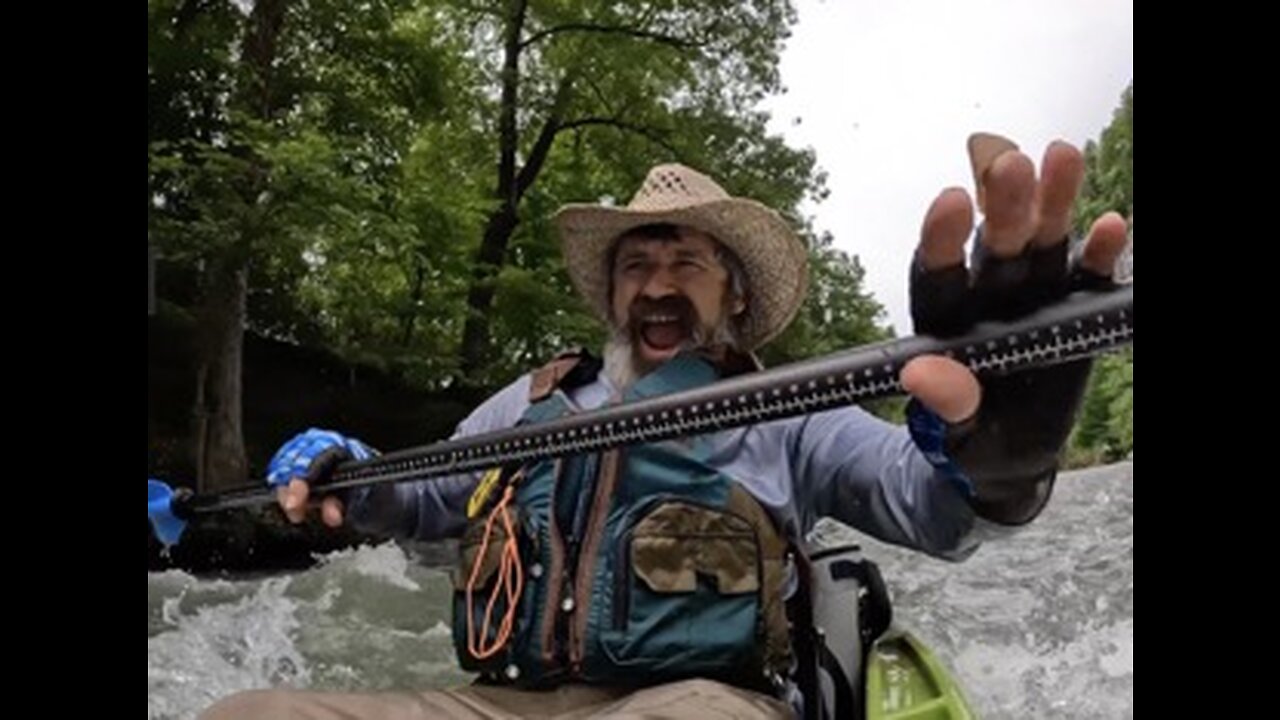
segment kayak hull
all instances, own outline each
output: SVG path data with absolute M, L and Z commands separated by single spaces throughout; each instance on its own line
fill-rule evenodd
M 933 653 L 911 633 L 896 628 L 888 631 L 876 641 L 867 659 L 866 692 L 866 716 L 868 720 L 972 720 L 976 717 L 954 679 Z

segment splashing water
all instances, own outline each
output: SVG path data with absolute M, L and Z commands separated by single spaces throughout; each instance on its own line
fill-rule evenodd
M 895 621 L 918 634 L 954 672 L 980 718 L 1124 718 L 1133 716 L 1133 621 L 1132 462 L 1062 475 L 1045 514 L 1012 536 L 988 543 L 963 564 L 947 563 L 876 542 L 833 523 L 819 527 L 823 540 L 858 543 L 880 564 L 894 600 Z M 327 554 L 317 566 L 301 572 L 230 579 L 199 579 L 177 570 L 148 574 L 148 707 L 151 720 L 188 720 L 219 698 L 247 688 L 288 687 L 356 691 L 444 688 L 469 682 L 470 676 L 458 669 L 448 628 L 451 591 L 445 550 L 387 544 Z

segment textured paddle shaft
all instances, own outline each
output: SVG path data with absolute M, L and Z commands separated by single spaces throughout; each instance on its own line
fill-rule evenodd
M 966 365 L 981 377 L 1011 376 L 1018 371 L 1066 363 L 1133 343 L 1133 289 L 1130 285 L 1108 292 L 1082 292 L 1012 322 L 979 323 L 963 336 L 944 339 L 920 336 L 888 341 L 719 382 L 705 387 L 540 423 L 398 451 L 364 461 L 343 463 L 321 487 L 329 491 L 389 482 L 413 481 L 548 458 L 596 452 L 619 446 L 648 443 L 717 431 L 830 409 L 903 393 L 897 374 L 908 361 L 923 354 L 944 354 Z M 178 517 L 274 501 L 274 491 L 258 486 L 215 495 L 175 497 L 172 510 Z

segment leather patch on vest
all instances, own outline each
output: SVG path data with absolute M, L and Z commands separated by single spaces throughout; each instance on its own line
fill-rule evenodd
M 554 359 L 532 373 L 529 395 L 530 404 L 539 402 L 547 398 L 559 387 L 567 390 L 589 383 L 595 379 L 601 368 L 601 361 L 582 348 L 563 352 Z

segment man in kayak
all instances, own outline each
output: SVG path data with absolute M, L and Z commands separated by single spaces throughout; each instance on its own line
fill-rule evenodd
M 794 643 L 804 538 L 820 517 L 832 517 L 887 542 L 955 561 L 969 556 L 985 533 L 1030 522 L 1045 506 L 1091 363 L 1086 360 L 979 381 L 967 368 L 945 357 L 920 357 L 905 365 L 900 380 L 911 395 L 907 427 L 894 426 L 853 406 L 691 438 L 414 483 L 377 485 L 321 498 L 318 515 L 330 527 L 348 522 L 367 532 L 422 539 L 461 538 L 454 597 L 453 635 L 462 667 L 479 673 L 478 683 L 456 690 L 370 694 L 269 690 L 237 694 L 208 709 L 205 718 L 610 717 L 812 717 L 814 691 L 797 678 L 803 652 Z M 599 360 L 584 352 L 567 353 L 494 394 L 459 425 L 456 437 L 479 434 L 697 387 L 760 368 L 752 353 L 784 330 L 800 308 L 807 288 L 807 250 L 779 214 L 755 201 L 731 196 L 707 176 L 677 164 L 653 168 L 627 207 L 569 205 L 554 216 L 574 286 L 612 331 Z M 1071 248 L 1067 236 L 1084 169 L 1080 151 L 1060 141 L 1049 146 L 1040 167 L 1003 137 L 976 135 L 968 142 L 982 224 L 967 264 L 964 245 L 974 228 L 973 201 L 964 189 L 945 189 L 926 213 L 910 276 L 911 310 L 917 334 L 958 335 L 978 320 L 1015 318 L 1080 288 L 1105 289 L 1127 234 L 1124 219 L 1112 212 L 1094 223 L 1085 242 Z M 267 473 L 288 519 L 301 523 L 309 514 L 309 487 L 343 460 L 373 454 L 363 443 L 331 431 L 309 430 L 282 446 Z

